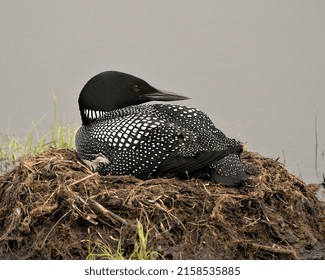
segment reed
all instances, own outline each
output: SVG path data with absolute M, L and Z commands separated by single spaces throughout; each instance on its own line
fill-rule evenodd
M 149 230 L 144 231 L 143 226 L 138 220 L 137 223 L 137 228 L 136 233 L 133 239 L 134 243 L 134 247 L 133 251 L 127 257 L 121 246 L 122 242 L 121 238 L 118 242 L 117 248 L 113 249 L 108 245 L 101 241 L 92 242 L 88 240 L 88 253 L 87 260 L 99 260 L 97 259 L 106 260 L 123 260 L 127 259 L 132 260 L 153 260 L 157 258 L 158 254 L 154 251 L 147 248 L 148 244 Z

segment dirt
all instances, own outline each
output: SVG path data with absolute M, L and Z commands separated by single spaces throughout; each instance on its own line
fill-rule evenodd
M 126 259 L 133 250 L 138 220 L 148 232 L 148 249 L 155 251 L 157 259 L 325 259 L 325 204 L 315 197 L 318 186 L 306 184 L 290 173 L 276 160 L 264 157 L 257 153 L 242 152 L 242 161 L 253 173 L 247 185 L 239 187 L 225 187 L 203 179 L 194 179 L 158 178 L 145 181 L 126 176 L 101 176 L 91 172 L 78 161 L 75 151 L 64 149 L 60 150 L 49 150 L 39 155 L 21 159 L 16 167 L 0 177 L 0 259 L 86 259 L 89 252 L 89 246 L 98 240 L 114 250 L 120 245 Z

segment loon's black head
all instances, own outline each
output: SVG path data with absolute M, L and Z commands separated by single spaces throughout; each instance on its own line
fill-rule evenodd
M 78 101 L 83 124 L 89 124 L 95 117 L 97 113 L 89 114 L 92 112 L 97 112 L 100 116 L 102 112 L 106 112 L 132 105 L 136 105 L 151 101 L 175 101 L 188 99 L 188 97 L 157 89 L 153 87 L 143 80 L 129 74 L 115 71 L 107 71 L 99 74 L 90 79 L 83 88 L 80 94 Z

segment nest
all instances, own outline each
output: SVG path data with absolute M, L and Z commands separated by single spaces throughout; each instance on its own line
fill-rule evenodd
M 64 149 L 59 150 L 49 150 L 39 155 L 21 159 L 15 169 L 0 176 L 0 259 L 86 259 L 89 252 L 89 245 L 99 241 L 114 250 L 119 246 L 126 259 L 132 253 L 138 222 L 148 233 L 147 248 L 155 252 L 158 259 L 297 259 L 324 258 L 324 253 L 325 235 L 325 205 L 315 197 L 316 186 L 306 184 L 290 173 L 277 161 L 251 152 L 242 152 L 243 163 L 254 172 L 247 185 L 237 188 L 226 187 L 199 179 L 182 180 L 174 178 L 158 178 L 145 181 L 127 176 L 100 176 L 96 173 L 92 173 L 78 161 L 75 151 Z

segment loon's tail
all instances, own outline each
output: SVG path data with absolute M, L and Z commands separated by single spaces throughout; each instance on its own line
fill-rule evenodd
M 185 172 L 193 172 L 199 170 L 212 164 L 219 161 L 219 160 L 232 154 L 239 152 L 242 148 L 241 144 L 237 146 L 231 147 L 224 150 L 218 151 L 202 151 L 198 152 L 195 156 L 190 157 L 178 155 L 171 155 L 164 161 L 160 165 L 157 173 L 160 175 L 167 174 L 172 174 L 177 177 L 177 176 L 181 176 Z
M 247 169 L 242 163 L 240 159 L 238 154 L 234 153 L 228 155 L 220 160 L 212 164 L 209 168 L 210 172 L 209 171 L 209 176 L 213 182 L 222 184 L 228 186 L 237 186 L 243 184 L 247 181 L 249 177 L 249 173 Z

